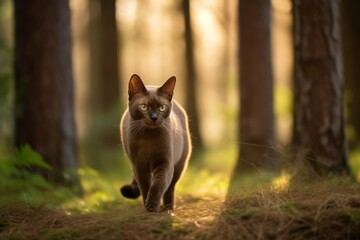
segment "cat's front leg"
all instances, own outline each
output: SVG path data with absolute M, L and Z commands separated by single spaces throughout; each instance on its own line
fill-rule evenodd
M 173 169 L 169 167 L 169 164 L 162 164 L 160 165 L 155 165 L 157 166 L 152 169 L 152 174 L 151 185 L 145 201 L 145 207 L 147 211 L 152 212 L 157 212 L 159 211 L 160 203 L 162 197 L 169 186 L 172 178 L 173 173 Z
M 174 208 L 174 186 L 172 183 L 166 191 L 163 198 L 163 211 L 173 210 Z
M 175 186 L 177 182 L 181 176 L 184 166 L 186 162 L 184 161 L 180 161 L 175 167 L 173 177 L 171 183 L 169 187 L 166 191 L 163 198 L 163 205 L 164 203 L 163 210 L 165 211 L 174 209 L 175 195 Z

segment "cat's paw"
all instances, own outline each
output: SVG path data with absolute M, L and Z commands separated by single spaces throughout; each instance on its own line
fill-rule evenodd
M 149 201 L 146 201 L 145 204 L 145 209 L 149 212 L 159 212 L 159 204 L 154 203 Z
M 126 185 L 125 185 L 120 189 L 121 193 L 123 196 L 128 198 L 135 199 L 140 196 L 140 192 L 138 188 L 133 186 L 133 185 L 128 184 Z
M 172 212 L 174 208 L 174 205 L 173 204 L 170 204 L 162 206 L 161 211 L 164 212 Z

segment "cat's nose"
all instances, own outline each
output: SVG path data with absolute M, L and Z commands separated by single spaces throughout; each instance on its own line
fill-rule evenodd
M 151 113 L 150 118 L 153 122 L 156 122 L 158 119 L 159 118 L 157 114 L 155 113 Z

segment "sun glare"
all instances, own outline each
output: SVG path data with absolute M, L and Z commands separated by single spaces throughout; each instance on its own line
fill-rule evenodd
M 290 174 L 286 172 L 282 172 L 280 176 L 277 177 L 272 180 L 272 184 L 271 185 L 274 190 L 278 190 L 281 191 L 287 189 L 289 186 L 291 178 Z

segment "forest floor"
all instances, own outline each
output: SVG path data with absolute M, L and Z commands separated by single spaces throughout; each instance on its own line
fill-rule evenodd
M 278 239 L 360 239 L 360 184 L 348 177 L 322 178 L 312 175 L 304 177 L 310 170 L 298 165 L 297 174 L 300 178 L 294 178 L 296 174 L 284 171 L 278 175 L 262 173 L 242 175 L 238 186 L 232 186 L 229 194 L 229 181 L 234 163 L 230 161 L 219 161 L 219 159 L 236 159 L 236 147 L 230 147 L 217 151 L 207 152 L 201 156 L 205 161 L 195 161 L 188 169 L 176 188 L 176 207 L 172 212 L 152 213 L 145 212 L 141 199 L 131 200 L 123 198 L 119 192 L 119 187 L 132 178 L 130 166 L 110 166 L 115 176 L 111 176 L 110 171 L 103 171 L 104 175 L 90 168 L 79 169 L 78 173 L 81 178 L 84 193 L 82 197 L 75 196 L 66 189 L 51 188 L 47 191 L 40 191 L 40 196 L 30 192 L 20 191 L 19 199 L 8 196 L 8 201 L 0 194 L 0 240 L 46 239 L 55 240 L 142 239 L 150 240 L 157 239 Z M 356 180 L 360 180 L 360 161 L 350 161 Z M 350 159 L 359 159 L 360 151 Z M 20 184 L 32 182 L 28 178 Z
M 55 239 L 172 239 L 360 239 L 360 185 L 344 179 L 319 181 L 315 183 L 303 184 L 258 186 L 248 191 L 239 192 L 235 194 L 205 196 L 197 197 L 190 194 L 181 193 L 177 198 L 177 206 L 173 212 L 155 213 L 148 213 L 144 211 L 140 200 L 135 201 L 107 202 L 100 211 L 81 212 L 62 208 L 51 208 L 39 205 L 9 205 L 0 207 L 0 239 Z

